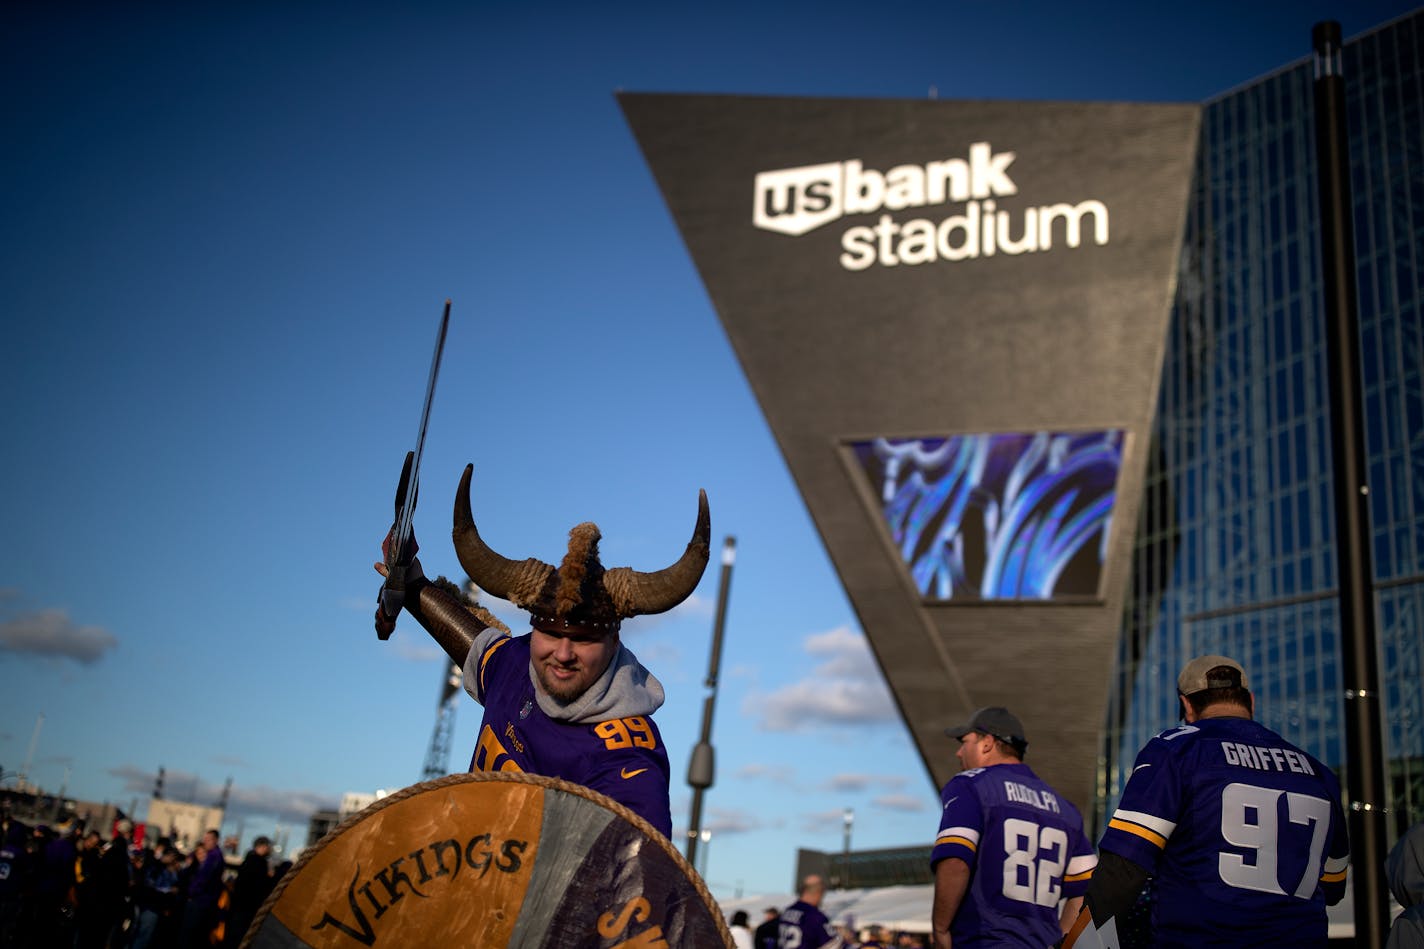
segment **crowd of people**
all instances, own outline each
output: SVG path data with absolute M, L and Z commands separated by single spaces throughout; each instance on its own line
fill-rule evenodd
M 186 853 L 165 836 L 149 844 L 133 842 L 133 824 L 127 819 L 116 820 L 108 837 L 81 821 L 30 827 L 5 813 L 0 822 L 0 949 L 71 947 L 75 949 L 207 949 L 238 946 L 260 907 L 290 863 L 272 864 L 271 840 L 258 836 L 240 866 L 232 867 L 217 830 L 209 830 Z
M 734 949 L 782 949 L 786 947 L 806 947 L 810 949 L 927 949 L 927 934 L 909 931 L 894 931 L 875 923 L 860 927 L 848 921 L 833 923 L 819 908 L 825 890 L 824 881 L 817 875 L 809 875 L 800 882 L 797 900 L 783 909 L 769 907 L 764 910 L 762 921 L 753 929 L 747 911 L 735 911 L 728 921 Z

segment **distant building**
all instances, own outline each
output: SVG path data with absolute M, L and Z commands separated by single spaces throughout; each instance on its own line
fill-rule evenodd
M 225 814 L 221 807 L 195 804 L 166 799 L 151 799 L 148 805 L 146 821 L 146 839 L 156 840 L 160 837 L 169 837 L 181 851 L 189 851 L 201 841 L 207 830 L 220 830 Z
M 316 812 L 310 817 L 305 845 L 309 848 L 317 844 L 321 839 L 341 822 L 342 816 L 338 810 L 323 809 Z
M 798 848 L 795 875 L 790 890 L 795 892 L 801 880 L 812 873 L 821 876 L 830 889 L 864 889 L 931 884 L 933 879 L 930 869 L 930 845 L 913 846 L 830 853 Z
M 385 796 L 385 791 L 378 791 L 373 793 L 349 791 L 343 794 L 338 811 L 343 817 L 357 812 L 364 809 L 377 800 Z
M 349 791 L 344 793 L 338 809 L 334 810 L 326 809 L 315 812 L 309 822 L 306 844 L 307 848 L 313 846 L 328 833 L 348 817 L 365 809 L 388 794 L 385 789 L 379 789 L 374 792 L 361 792 Z

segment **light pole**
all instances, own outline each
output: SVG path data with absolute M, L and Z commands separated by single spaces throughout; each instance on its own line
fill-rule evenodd
M 1387 848 L 1388 800 L 1381 720 L 1379 646 L 1375 615 L 1369 473 L 1364 417 L 1365 389 L 1361 376 L 1360 327 L 1357 286 L 1346 89 L 1342 69 L 1340 23 L 1330 20 L 1316 24 L 1312 32 L 1315 72 L 1314 93 L 1324 315 L 1335 515 L 1335 540 L 1344 720 L 1342 733 L 1346 776 L 1356 940 L 1359 945 L 1381 945 L 1390 926 L 1388 889 L 1381 873 Z
M 846 889 L 851 888 L 851 876 L 849 856 L 854 815 L 853 809 L 846 808 L 843 815 L 844 827 L 842 863 L 842 886 Z
M 705 682 L 708 692 L 704 700 L 700 737 L 692 752 L 688 770 L 688 783 L 693 789 L 688 831 L 687 860 L 696 869 L 697 845 L 702 832 L 701 825 L 703 792 L 714 783 L 714 751 L 710 739 L 730 583 L 731 572 L 735 557 L 735 537 L 727 536 L 724 541 L 717 609 L 707 678 Z M 710 838 L 703 836 L 704 841 Z
M 699 833 L 699 838 L 702 842 L 704 846 L 702 854 L 702 864 L 700 872 L 704 879 L 706 878 L 708 863 L 710 856 L 710 841 L 712 837 L 712 831 L 709 829 L 702 829 Z

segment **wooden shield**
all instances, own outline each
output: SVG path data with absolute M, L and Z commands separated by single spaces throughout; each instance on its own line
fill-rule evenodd
M 361 947 L 518 947 L 522 949 L 654 949 L 658 947 L 732 947 L 724 918 L 699 877 L 665 837 L 624 806 L 579 785 L 540 776 L 504 772 L 461 774 L 418 784 L 379 801 L 340 824 L 286 873 L 258 914 L 242 943 L 243 949 L 357 949 Z

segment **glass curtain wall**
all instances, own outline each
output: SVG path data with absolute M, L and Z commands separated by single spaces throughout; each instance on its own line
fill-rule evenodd
M 1317 208 L 1312 64 L 1306 59 L 1206 104 L 1171 322 L 1103 750 L 1098 820 L 1113 808 L 1139 747 L 1177 720 L 1175 675 L 1187 658 L 1206 653 L 1230 654 L 1246 665 L 1256 695 L 1258 719 L 1334 768 L 1343 769 L 1341 680 L 1327 371 Z M 1424 334 L 1424 13 L 1413 14 L 1352 40 L 1345 52 L 1371 507 L 1376 615 L 1384 692 L 1385 734 L 1396 832 L 1424 815 Z

